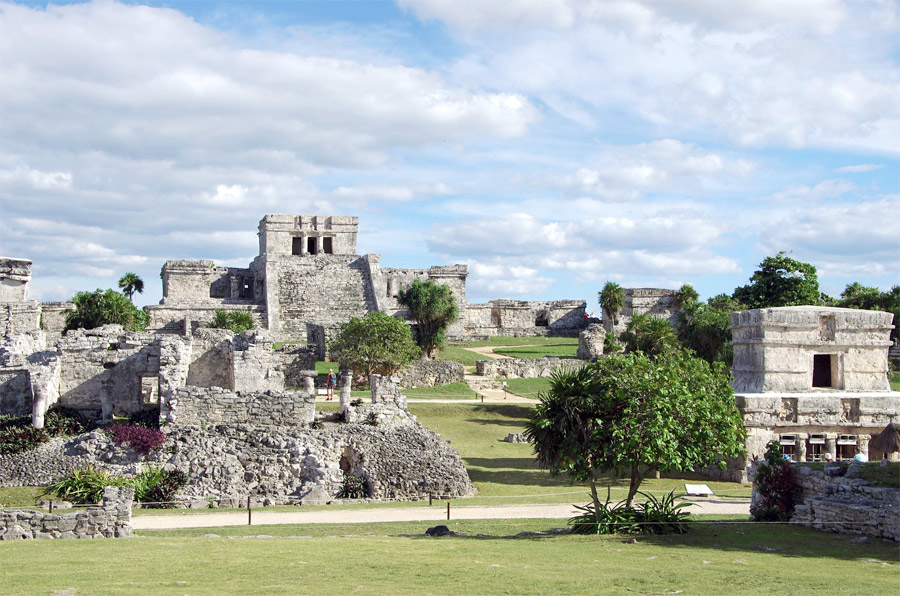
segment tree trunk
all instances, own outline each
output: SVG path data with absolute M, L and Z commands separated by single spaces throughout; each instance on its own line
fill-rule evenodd
M 635 496 L 642 481 L 642 477 L 640 473 L 638 462 L 633 462 L 631 466 L 631 476 L 628 497 L 627 495 L 626 506 L 631 507 L 634 496 Z
M 590 479 L 590 486 L 592 498 L 594 506 L 594 514 L 595 520 L 599 525 L 600 520 L 599 513 L 600 506 L 599 499 L 597 492 L 595 473 L 592 473 Z

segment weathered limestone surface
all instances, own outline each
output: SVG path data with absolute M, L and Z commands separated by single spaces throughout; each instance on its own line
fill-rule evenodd
M 855 464 L 851 463 L 826 464 L 824 472 L 800 465 L 793 467 L 793 484 L 800 488 L 800 493 L 791 522 L 797 524 L 827 531 L 848 534 L 860 534 L 900 541 L 900 487 L 890 488 L 872 486 L 854 475 Z M 756 485 L 754 485 L 753 496 L 754 502 L 757 497 Z
M 625 298 L 623 309 L 616 315 L 616 322 L 614 326 L 611 320 L 604 318 L 603 323 L 605 330 L 618 336 L 625 330 L 633 315 L 638 314 L 645 314 L 666 320 L 676 328 L 680 325 L 680 314 L 683 310 L 677 299 L 677 291 L 668 289 L 650 288 L 624 288 Z
M 237 422 L 262 427 L 288 427 L 306 425 L 313 421 L 315 412 L 315 394 L 274 391 L 258 392 L 234 392 L 216 387 L 203 388 L 197 387 L 184 387 L 174 391 L 174 395 L 168 399 L 168 409 L 167 422 L 185 426 L 205 426 Z
M 478 376 L 509 378 L 530 378 L 549 377 L 555 369 L 572 370 L 583 367 L 586 363 L 581 360 L 556 358 L 556 356 L 532 359 L 508 358 L 476 361 L 476 372 Z
M 892 326 L 892 315 L 887 312 L 812 306 L 761 309 L 731 313 L 730 318 L 734 349 L 733 384 L 735 391 L 745 393 L 774 392 L 806 392 L 816 390 L 889 391 L 887 351 L 891 344 L 889 337 Z M 826 387 L 814 387 L 815 356 L 826 357 L 829 371 Z
M 464 381 L 465 368 L 461 363 L 449 361 L 418 360 L 403 367 L 397 374 L 400 379 L 400 386 L 405 388 L 430 387 Z
M 575 337 L 587 324 L 586 313 L 586 305 L 585 301 L 568 300 L 533 302 L 510 300 L 492 300 L 485 304 L 469 304 L 466 310 L 465 334 L 469 337 L 520 336 L 554 336 Z
M 589 326 L 579 333 L 579 340 L 577 353 L 577 357 L 580 359 L 593 361 L 603 357 L 604 344 L 606 332 L 602 325 L 598 323 L 591 323 Z
M 72 513 L 55 514 L 29 510 L 0 510 L 0 540 L 35 539 L 83 539 L 125 537 L 131 537 L 131 514 L 134 492 L 132 487 L 104 487 L 103 500 L 101 507 L 91 507 Z

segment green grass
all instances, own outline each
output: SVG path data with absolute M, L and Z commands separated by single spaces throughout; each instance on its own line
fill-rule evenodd
M 577 346 L 578 342 L 578 338 L 548 337 L 493 337 L 488 340 L 460 342 L 452 344 L 463 347 L 480 347 L 491 346 L 495 347 L 512 346 L 537 345 L 547 345 L 570 344 Z
M 890 382 L 890 386 L 892 391 L 900 391 L 900 372 L 895 372 L 891 377 Z
M 519 396 L 537 399 L 539 393 L 544 393 L 548 391 L 550 386 L 550 378 L 519 378 L 503 379 L 507 384 L 507 390 Z
M 281 349 L 284 345 L 306 345 L 306 342 L 294 341 L 287 341 L 283 342 L 273 342 L 273 350 L 277 350 Z
M 577 351 L 577 344 L 565 343 L 567 344 L 547 344 L 539 346 L 527 346 L 504 348 L 495 348 L 494 353 L 516 358 L 541 358 L 547 356 L 551 356 L 563 358 L 575 358 Z
M 329 369 L 333 369 L 336 375 L 340 375 L 340 368 L 338 362 L 324 361 L 316 361 L 315 367 L 317 374 L 327 374 L 329 371 Z
M 24 487 L 0 487 L 0 504 L 7 508 L 22 507 L 32 507 L 44 491 L 44 487 L 34 486 L 26 486 Z
M 467 367 L 474 367 L 477 360 L 487 360 L 488 357 L 458 346 L 446 346 L 437 352 L 437 359 L 442 360 L 458 362 Z
M 476 393 L 464 382 L 456 382 L 454 383 L 432 387 L 413 388 L 403 389 L 402 394 L 408 398 L 421 399 L 475 399 Z
M 157 595 L 256 594 L 395 594 L 399 595 L 540 594 L 603 594 L 678 593 L 697 595 L 791 594 L 796 595 L 894 593 L 900 577 L 895 544 L 874 539 L 869 544 L 850 544 L 853 537 L 782 525 L 708 523 L 697 525 L 686 535 L 639 538 L 631 545 L 621 536 L 547 536 L 500 539 L 524 530 L 545 530 L 564 525 L 562 520 L 449 521 L 451 530 L 490 537 L 407 538 L 398 534 L 421 534 L 430 523 L 327 526 L 266 526 L 145 533 L 144 539 L 0 542 L 0 580 L 4 594 L 50 594 L 67 589 L 74 594 L 153 594 Z M 199 534 L 297 536 L 306 538 L 237 539 L 186 537 Z

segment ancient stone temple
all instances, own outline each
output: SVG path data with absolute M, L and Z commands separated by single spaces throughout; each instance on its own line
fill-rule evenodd
M 785 455 L 796 461 L 821 461 L 828 453 L 838 460 L 852 459 L 857 449 L 872 459 L 880 459 L 883 454 L 869 450 L 868 441 L 890 422 L 900 420 L 900 393 L 890 391 L 887 358 L 893 317 L 887 312 L 827 307 L 799 306 L 751 310 L 732 313 L 730 319 L 734 347 L 733 380 L 737 403 L 748 432 L 747 442 L 748 458 L 765 453 L 765 444 L 772 439 L 780 440 Z
M 612 332 L 617 336 L 624 332 L 633 315 L 642 314 L 664 319 L 677 328 L 680 324 L 679 315 L 683 309 L 678 301 L 676 290 L 656 288 L 624 288 L 624 304 L 622 309 L 615 317 L 615 324 L 607 318 L 603 320 L 603 327 L 608 332 Z
M 447 332 L 454 338 L 499 335 L 538 335 L 555 334 L 576 336 L 584 324 L 585 303 L 581 301 L 526 302 L 501 300 L 479 305 L 469 305 L 466 296 L 467 266 L 459 264 L 418 269 L 381 267 L 379 254 L 356 255 L 358 217 L 344 216 L 267 215 L 258 223 L 259 254 L 247 268 L 217 267 L 211 260 L 170 260 L 162 267 L 163 299 L 159 305 L 148 307 L 152 330 L 183 333 L 188 327 L 210 318 L 216 309 L 244 310 L 249 312 L 278 339 L 305 339 L 313 343 L 322 330 L 376 310 L 405 318 L 406 314 L 397 296 L 416 279 L 431 280 L 450 287 L 459 305 L 459 318 Z

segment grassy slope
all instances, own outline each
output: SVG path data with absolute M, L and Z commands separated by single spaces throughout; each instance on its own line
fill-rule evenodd
M 165 537 L 163 531 L 133 540 L 33 541 L 0 544 L 0 583 L 5 594 L 48 594 L 71 589 L 73 594 L 192 594 L 413 594 L 633 594 L 637 593 L 732 594 L 867 594 L 894 593 L 900 577 L 895 544 L 878 541 L 859 545 L 850 543 L 851 537 L 780 525 L 701 525 L 687 535 L 638 538 L 636 544 L 625 544 L 621 536 L 563 536 L 510 539 L 453 537 L 437 539 L 397 536 L 401 533 L 422 533 L 428 523 L 344 526 L 224 528 L 220 533 L 308 536 L 304 539 L 245 539 Z M 547 529 L 560 525 L 551 520 L 496 520 L 450 523 L 452 530 L 508 536 L 523 530 Z
M 577 351 L 577 344 L 567 343 L 561 343 L 557 344 L 548 344 L 536 346 L 527 346 L 503 348 L 494 348 L 495 353 L 515 358 L 542 358 L 546 356 L 551 356 L 565 358 L 575 358 Z

